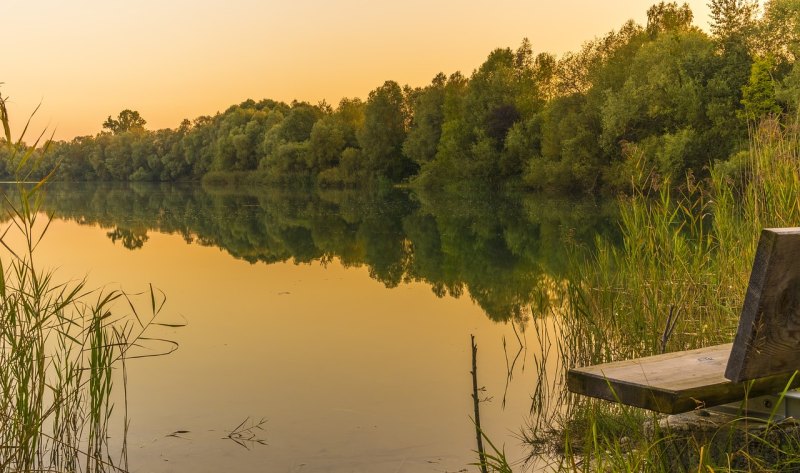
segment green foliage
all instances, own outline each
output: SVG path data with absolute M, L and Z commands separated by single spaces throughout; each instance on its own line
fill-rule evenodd
M 526 165 L 523 180 L 529 187 L 564 192 L 594 189 L 598 187 L 603 158 L 598 141 L 601 125 L 586 96 L 575 94 L 564 97 L 557 98 L 550 102 L 541 115 L 541 135 L 540 154 L 534 153 Z
M 118 378 L 112 374 L 130 359 L 145 356 L 158 356 L 158 350 L 146 355 L 137 354 L 135 350 L 148 344 L 145 332 L 158 324 L 153 321 L 163 306 L 164 298 L 151 288 L 148 295 L 149 315 L 137 311 L 138 303 L 122 291 L 102 289 L 88 290 L 84 281 L 59 281 L 54 272 L 44 270 L 36 263 L 35 249 L 45 236 L 50 221 L 41 208 L 46 181 L 52 173 L 35 183 L 22 183 L 38 172 L 37 167 L 47 154 L 49 147 L 46 143 L 38 152 L 22 144 L 23 133 L 16 143 L 12 141 L 5 99 L 0 95 L 0 118 L 6 136 L 1 144 L 8 162 L 16 165 L 11 171 L 19 183 L 3 192 L 4 230 L 0 239 L 4 254 L 0 260 L 0 428 L 0 471 L 61 471 L 65 472 L 127 470 L 125 447 L 128 418 L 123 419 L 121 455 L 113 452 L 109 442 L 115 403 L 125 405 L 127 396 L 111 398 Z M 118 466 L 113 458 L 120 458 Z
M 800 109 L 800 67 L 796 63 L 792 65 L 791 70 L 775 88 L 775 98 L 784 109 L 796 112 Z
M 441 73 L 435 77 L 430 85 L 421 90 L 415 92 L 411 98 L 411 108 L 412 120 L 409 132 L 403 144 L 403 152 L 406 157 L 421 166 L 434 160 L 441 136 L 444 113 L 443 109 L 446 91 L 447 79 L 445 75 Z
M 347 132 L 345 125 L 339 117 L 331 115 L 322 118 L 314 124 L 309 137 L 310 159 L 309 166 L 317 173 L 336 166 L 340 160 L 341 154 L 347 144 L 346 136 Z
M 754 35 L 757 28 L 757 22 L 758 0 L 712 0 L 709 4 L 711 20 L 710 27 L 713 34 L 725 47 L 738 43 L 752 46 L 755 40 Z
M 125 133 L 131 131 L 143 131 L 146 121 L 140 116 L 139 112 L 126 109 L 119 113 L 117 119 L 112 119 L 110 115 L 102 126 L 115 134 Z
M 758 36 L 757 47 L 767 56 L 775 57 L 778 65 L 794 65 L 800 46 L 800 0 L 771 0 L 764 5 L 764 13 L 762 22 L 757 32 Z
M 602 110 L 603 124 L 603 146 L 610 151 L 621 141 L 638 141 L 646 137 L 671 131 L 684 124 L 697 123 L 702 117 L 701 89 L 705 79 L 702 65 L 713 56 L 713 44 L 701 33 L 663 34 L 654 41 L 641 47 L 634 58 L 631 67 L 631 72 L 619 90 L 608 95 Z
M 280 130 L 278 135 L 279 139 L 285 142 L 302 142 L 309 139 L 314 123 L 322 116 L 323 112 L 317 107 L 312 106 L 306 103 L 293 103 L 291 109 L 282 122 L 280 126 Z
M 363 127 L 365 118 L 365 104 L 358 98 L 351 99 L 343 98 L 340 103 L 335 113 L 345 130 L 345 138 L 347 147 L 356 147 L 358 144 L 356 133 Z
M 386 178 L 393 182 L 397 182 L 411 175 L 415 170 L 415 166 L 402 152 L 403 142 L 405 141 L 407 124 L 409 120 L 403 92 L 400 86 L 394 81 L 386 81 L 384 85 L 370 92 L 366 105 L 363 126 L 358 132 L 357 136 L 363 159 L 370 172 L 377 176 Z
M 216 131 L 217 137 L 212 170 L 234 170 L 239 171 L 256 169 L 260 159 L 259 146 L 262 140 L 269 114 L 263 110 L 239 106 L 230 108 L 217 122 Z
M 371 176 L 361 152 L 360 148 L 348 147 L 342 151 L 340 160 L 338 166 L 324 170 L 318 174 L 317 179 L 318 184 L 323 187 L 359 187 L 371 181 Z
M 452 76 L 445 87 L 442 103 L 442 120 L 440 138 L 433 165 L 423 168 L 428 186 L 435 182 L 469 180 L 493 183 L 519 176 L 523 165 L 520 161 L 526 153 L 517 148 L 511 155 L 503 155 L 508 134 L 517 123 L 531 120 L 540 109 L 543 101 L 537 86 L 536 75 L 537 69 L 543 81 L 551 81 L 552 63 L 548 64 L 546 55 L 538 64 L 533 56 L 530 44 L 526 38 L 516 52 L 508 48 L 495 50 L 467 82 L 459 76 Z M 518 135 L 516 145 L 521 144 Z
M 771 75 L 772 61 L 768 58 L 763 58 L 753 62 L 751 68 L 749 82 L 742 88 L 742 98 L 741 102 L 744 107 L 740 114 L 748 120 L 754 121 L 758 121 L 768 115 L 774 114 L 778 114 L 781 110 L 776 100 L 776 96 L 775 85 Z
M 697 183 L 690 174 L 682 180 L 679 193 L 651 171 L 651 165 L 635 147 L 629 151 L 631 173 L 637 176 L 631 196 L 621 198 L 622 245 L 615 241 L 599 241 L 596 251 L 585 252 L 576 246 L 568 283 L 556 297 L 563 297 L 558 350 L 567 366 L 581 366 L 727 342 L 735 333 L 761 228 L 794 226 L 800 218 L 800 143 L 797 123 L 782 124 L 770 116 L 752 128 L 749 151 L 737 154 L 735 163 L 717 163 L 707 181 Z M 529 441 L 559 443 L 558 452 L 564 455 L 563 469 L 571 471 L 789 471 L 795 469 L 800 450 L 795 431 L 785 432 L 782 425 L 767 422 L 764 429 L 741 431 L 735 441 L 729 440 L 725 425 L 719 433 L 690 441 L 667 430 L 658 430 L 658 417 L 650 416 L 650 433 L 635 427 L 649 417 L 641 410 L 583 398 L 570 403 L 565 416 L 556 418 L 560 427 L 544 440 L 532 432 Z
M 692 28 L 692 24 L 693 14 L 688 4 L 685 3 L 680 6 L 675 2 L 666 3 L 662 1 L 658 4 L 651 6 L 647 12 L 647 23 L 646 30 L 649 35 L 654 37 L 661 33 L 670 32 L 685 31 Z

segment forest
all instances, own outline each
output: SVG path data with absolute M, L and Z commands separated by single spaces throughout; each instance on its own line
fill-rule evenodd
M 22 169 L 23 178 L 36 178 L 55 168 L 53 179 L 65 181 L 192 181 L 286 185 L 308 184 L 323 187 L 356 187 L 378 182 L 436 189 L 476 182 L 493 187 L 513 187 L 563 193 L 623 191 L 642 168 L 665 178 L 706 175 L 713 166 L 734 177 L 744 168 L 749 129 L 762 118 L 796 115 L 800 98 L 800 71 L 795 60 L 800 49 L 800 0 L 769 0 L 760 8 L 756 0 L 711 0 L 708 33 L 697 27 L 689 5 L 663 1 L 648 8 L 646 26 L 630 21 L 566 54 L 535 53 L 527 38 L 516 48 L 495 49 L 471 75 L 438 73 L 425 87 L 409 87 L 390 80 L 371 91 L 366 99 L 344 98 L 339 104 L 248 100 L 215 115 L 183 120 L 177 128 L 151 131 L 137 111 L 125 110 L 105 121 L 99 134 L 46 143 Z M 0 155 L 0 177 L 20 179 L 19 166 Z

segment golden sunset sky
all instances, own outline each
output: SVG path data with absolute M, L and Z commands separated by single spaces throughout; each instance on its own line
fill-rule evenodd
M 140 111 L 149 129 L 176 128 L 182 119 L 213 114 L 246 99 L 304 100 L 315 103 L 324 99 L 335 106 L 342 97 L 366 97 L 370 91 L 388 79 L 413 86 L 426 85 L 438 72 L 471 74 L 495 47 L 517 47 L 524 37 L 530 38 L 535 52 L 561 53 L 578 49 L 583 42 L 617 28 L 630 18 L 644 25 L 647 9 L 656 0 L 406 0 L 402 1 L 332 0 L 147 0 L 132 2 L 85 0 L 0 0 L 2 59 L 0 70 L 1 93 L 8 98 L 13 127 L 20 132 L 28 114 L 41 102 L 32 130 L 54 129 L 57 140 L 98 133 L 105 118 L 127 108 Z M 690 0 L 697 26 L 708 30 L 708 0 Z

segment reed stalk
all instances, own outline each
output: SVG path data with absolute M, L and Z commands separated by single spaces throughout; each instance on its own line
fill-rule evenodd
M 7 216 L 0 237 L 3 252 L 0 256 L 0 472 L 53 471 L 65 472 L 88 471 L 123 471 L 127 469 L 124 455 L 114 455 L 109 446 L 115 402 L 127 403 L 123 395 L 121 401 L 113 396 L 117 368 L 132 356 L 129 352 L 136 344 L 144 341 L 144 333 L 150 327 L 157 324 L 154 320 L 163 305 L 163 297 L 151 288 L 146 296 L 151 301 L 149 314 L 140 314 L 135 298 L 119 290 L 88 289 L 85 280 L 63 282 L 36 262 L 36 249 L 47 231 L 51 219 L 40 210 L 48 176 L 37 182 L 27 182 L 39 159 L 47 153 L 49 142 L 42 133 L 30 147 L 22 143 L 27 127 L 16 141 L 12 140 L 5 100 L 0 94 L 0 119 L 4 133 L 0 145 L 7 147 L 11 156 L 9 164 L 16 169 L 17 184 L 14 192 L 2 195 Z M 117 437 L 124 450 L 124 428 Z
M 697 182 L 690 174 L 680 185 L 660 180 L 646 169 L 639 169 L 640 183 L 630 196 L 620 198 L 622 244 L 599 239 L 593 252 L 574 250 L 569 277 L 561 294 L 564 300 L 559 320 L 560 350 L 565 366 L 580 366 L 729 342 L 735 333 L 761 228 L 800 226 L 800 124 L 782 124 L 776 119 L 767 119 L 751 131 L 749 151 L 744 171 L 734 177 L 715 167 L 707 181 Z M 641 410 L 573 396 L 553 432 L 562 447 L 561 469 L 568 471 L 671 471 L 673 466 L 662 447 L 670 433 L 644 434 L 640 426 L 645 422 L 657 425 L 657 417 Z M 757 456 L 748 448 L 734 448 L 723 455 L 713 454 L 710 444 L 695 444 L 693 471 L 754 471 L 795 469 L 800 461 L 800 438 L 798 434 L 779 436 L 773 428 L 747 443 L 759 446 Z M 629 148 L 629 159 L 642 164 L 634 146 Z

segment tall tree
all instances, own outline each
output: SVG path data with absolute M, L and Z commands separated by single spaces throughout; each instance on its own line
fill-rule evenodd
M 119 113 L 118 117 L 114 120 L 110 115 L 103 124 L 102 127 L 110 131 L 115 134 L 120 134 L 128 131 L 143 130 L 146 122 L 140 115 L 138 111 L 134 111 L 126 109 Z
M 342 152 L 346 146 L 345 127 L 339 117 L 334 115 L 326 115 L 315 123 L 312 128 L 309 140 L 309 156 L 310 161 L 309 165 L 311 169 L 315 174 L 337 165 Z
M 556 87 L 557 61 L 556 57 L 552 54 L 548 53 L 540 53 L 535 58 L 533 66 L 533 77 L 539 90 L 540 95 L 543 100 L 548 101 L 555 97 L 557 91 Z
M 374 172 L 393 181 L 398 181 L 412 174 L 415 169 L 414 163 L 402 154 L 402 146 L 406 136 L 406 126 L 408 119 L 403 91 L 395 81 L 386 81 L 382 86 L 370 92 L 365 109 L 365 117 L 363 127 L 358 134 L 358 140 L 369 168 Z
M 444 118 L 443 106 L 445 97 L 445 88 L 448 80 L 443 73 L 439 73 L 433 80 L 431 84 L 414 95 L 411 105 L 413 117 L 408 136 L 403 145 L 404 154 L 410 159 L 421 165 L 434 160 L 441 134 L 442 125 Z
M 758 0 L 712 0 L 709 4 L 711 21 L 710 26 L 712 34 L 726 48 L 731 44 L 743 44 L 749 49 L 753 46 L 754 34 L 756 30 L 756 22 L 758 10 Z
M 359 98 L 348 99 L 343 97 L 340 102 L 335 114 L 339 119 L 345 131 L 345 142 L 347 147 L 355 148 L 358 147 L 357 133 L 363 126 L 365 118 L 365 112 L 366 104 Z
M 777 61 L 777 65 L 794 63 L 800 53 L 800 0 L 770 0 L 765 5 L 761 28 L 759 32 L 760 46 L 761 51 L 774 57 Z
M 772 65 L 770 60 L 765 58 L 754 61 L 751 67 L 749 82 L 742 88 L 742 98 L 741 102 L 744 107 L 742 113 L 747 120 L 757 121 L 766 115 L 779 113 L 781 109 L 777 103 L 775 89 L 775 84 L 772 78 L 770 71 Z
M 715 78 L 715 67 L 721 66 L 716 46 L 704 32 L 694 30 L 686 32 L 661 35 L 655 40 L 642 46 L 636 56 L 623 87 L 614 93 L 609 93 L 602 109 L 602 142 L 605 151 L 615 160 L 623 160 L 627 144 L 636 143 L 649 161 L 661 175 L 679 177 L 689 167 L 699 172 L 711 159 L 727 159 L 730 143 L 715 143 L 709 131 L 714 123 L 709 115 L 711 97 L 708 93 L 708 86 Z M 714 98 L 715 107 L 724 106 L 724 102 Z M 735 115 L 734 110 L 727 109 L 728 115 Z M 739 91 L 727 89 L 735 95 Z
M 658 4 L 651 6 L 647 12 L 647 26 L 646 30 L 651 37 L 655 37 L 659 33 L 667 32 L 684 31 L 690 29 L 692 25 L 693 14 L 688 4 L 678 6 L 677 2 L 671 2 L 667 3 L 662 1 Z
M 313 106 L 304 102 L 293 102 L 291 111 L 286 116 L 281 125 L 280 132 L 280 138 L 287 142 L 301 142 L 309 139 L 314 123 L 323 116 L 323 111 L 319 107 Z

